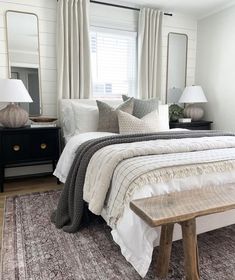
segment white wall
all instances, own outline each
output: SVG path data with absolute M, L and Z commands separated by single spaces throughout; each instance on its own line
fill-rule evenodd
M 197 56 L 196 79 L 196 83 L 202 85 L 209 102 L 205 106 L 206 115 L 205 119 L 214 121 L 214 128 L 218 129 L 235 131 L 235 127 L 234 123 L 235 117 L 235 34 L 234 30 L 235 24 L 235 6 L 233 6 L 198 22 L 198 35 Z
M 91 26 L 94 26 L 105 27 L 129 31 L 137 31 L 138 23 L 138 15 L 139 15 L 138 11 L 131 10 L 119 8 L 97 4 L 91 3 L 90 6 L 90 22 Z
M 55 35 L 56 29 L 56 0 L 0 0 L 0 78 L 8 78 L 8 61 L 7 56 L 6 33 L 5 12 L 8 10 L 12 10 L 28 12 L 37 14 L 39 18 L 39 31 L 41 59 L 42 92 L 42 96 L 43 112 L 44 115 L 54 116 L 56 115 L 57 101 L 56 92 L 57 94 L 56 79 L 56 45 L 55 41 L 56 39 Z

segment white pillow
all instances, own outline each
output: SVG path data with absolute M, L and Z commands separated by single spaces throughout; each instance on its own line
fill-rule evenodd
M 127 113 L 120 111 L 118 111 L 118 115 L 119 127 L 120 134 L 127 134 L 146 133 L 150 133 L 162 131 L 161 128 L 160 120 L 157 109 L 154 111 L 146 115 L 141 119 L 135 117 Z
M 167 104 L 163 105 L 160 104 L 158 107 L 159 122 L 160 130 L 161 131 L 169 131 L 169 106 Z
M 72 108 L 74 116 L 75 128 L 75 134 L 89 132 L 96 132 L 98 128 L 99 114 L 97 106 L 93 106 L 79 103 L 81 104 L 72 103 Z
M 75 128 L 74 118 L 74 114 L 73 112 L 71 103 L 66 103 L 61 106 L 61 113 L 60 117 L 61 125 L 63 129 L 63 135 L 65 139 L 66 143 L 67 143 L 70 138 L 75 134 L 76 126 Z

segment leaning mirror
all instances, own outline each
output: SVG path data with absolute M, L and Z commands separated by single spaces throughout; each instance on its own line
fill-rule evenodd
M 24 103 L 20 104 L 29 114 L 29 116 L 39 116 L 41 113 L 41 98 L 40 75 L 40 64 L 39 43 L 39 39 L 38 18 L 35 14 L 13 11 L 6 11 L 7 35 L 8 54 L 9 62 L 9 77 L 16 79 L 21 79 L 33 99 L 33 103 Z
M 166 96 L 166 100 L 168 104 L 177 103 L 186 85 L 187 67 L 187 58 L 188 42 L 188 38 L 186 34 L 174 33 L 168 33 L 168 40 L 167 63 L 167 73 Z

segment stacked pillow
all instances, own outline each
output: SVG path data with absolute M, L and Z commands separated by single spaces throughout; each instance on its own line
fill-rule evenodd
M 127 96 L 123 96 L 124 102 L 115 108 L 104 102 L 97 100 L 97 106 L 75 103 L 71 104 L 74 122 L 70 119 L 69 126 L 74 125 L 73 134 L 88 132 L 93 132 L 97 131 L 102 132 L 108 132 L 125 134 L 136 133 L 148 133 L 169 130 L 168 115 L 167 111 L 164 114 L 161 112 L 163 105 L 158 106 L 158 99 L 143 100 L 132 98 L 128 98 Z
M 128 134 L 147 133 L 151 133 L 160 131 L 160 121 L 157 110 L 154 111 L 146 115 L 142 118 L 141 119 L 134 117 L 134 116 L 124 112 L 120 111 L 118 111 L 119 130 L 120 134 Z
M 160 114 L 158 109 L 159 105 L 158 99 L 143 100 L 132 98 L 122 95 L 124 102 L 116 108 L 114 108 L 103 102 L 97 100 L 97 104 L 99 111 L 99 120 L 98 131 L 103 131 L 123 134 L 140 133 L 150 133 L 169 130 L 169 126 L 168 117 L 163 116 Z
M 98 108 L 95 106 L 84 104 L 80 104 L 72 103 L 72 107 L 75 124 L 76 128 L 75 130 L 75 134 L 89 132 L 93 132 L 97 131 L 98 127 L 99 113 Z
M 98 131 L 102 132 L 106 132 L 119 133 L 119 126 L 117 113 L 118 111 L 122 111 L 128 113 L 130 116 L 133 112 L 134 104 L 134 102 L 133 98 L 130 98 L 116 108 L 114 108 L 109 105 L 108 104 L 98 100 L 96 100 L 99 112 L 99 118 Z
M 134 116 L 138 118 L 142 118 L 146 115 L 152 112 L 153 111 L 158 109 L 159 102 L 157 98 L 145 100 L 133 98 L 134 102 L 133 115 Z M 129 99 L 129 97 L 125 95 L 122 95 L 123 102 Z

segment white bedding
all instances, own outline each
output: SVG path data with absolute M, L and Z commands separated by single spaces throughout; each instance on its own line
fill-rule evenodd
M 117 223 L 112 229 L 112 235 L 115 242 L 120 246 L 122 253 L 125 257 L 133 266 L 142 277 L 144 277 L 148 270 L 151 261 L 153 248 L 157 244 L 159 235 L 159 229 L 155 229 L 151 228 L 134 214 L 130 209 L 128 205 L 125 205 L 124 211 L 122 216 Z M 168 192 L 169 191 L 177 191 L 185 189 L 190 185 L 200 187 L 212 184 L 219 184 L 221 185 L 229 183 L 235 183 L 235 174 L 234 170 L 230 170 L 222 173 L 221 172 L 209 174 L 204 174 L 200 176 L 194 176 L 170 180 L 167 182 L 160 182 L 146 185 L 140 189 L 132 193 L 131 199 L 141 198 Z M 57 167 L 54 173 L 62 182 L 65 182 L 67 176 L 78 146 L 87 140 L 110 135 L 113 135 L 109 133 L 99 133 L 89 133 L 81 134 L 71 138 L 65 148 L 58 163 Z M 104 207 L 102 215 L 108 223 L 109 218 L 107 214 L 109 211 Z M 116 191 L 111 189 L 110 197 L 114 196 Z
M 79 146 L 83 143 L 87 141 L 92 139 L 99 138 L 112 135 L 116 135 L 114 133 L 104 132 L 86 132 L 88 133 L 84 133 L 73 136 L 70 138 L 68 138 L 68 141 L 62 153 L 58 162 L 55 170 L 53 174 L 55 176 L 63 183 L 65 183 L 67 177 L 75 156 L 75 154 Z
M 81 144 L 87 141 L 92 139 L 99 138 L 107 136 L 115 135 L 114 133 L 104 132 L 88 132 L 86 133 L 80 133 L 74 136 L 67 137 L 65 140 L 66 140 L 66 145 L 62 153 L 58 162 L 55 170 L 53 174 L 55 176 L 63 183 L 65 183 L 66 179 L 75 156 L 76 151 Z M 181 129 L 175 128 L 177 129 L 171 129 L 172 132 L 176 131 L 187 130 L 185 129 Z

